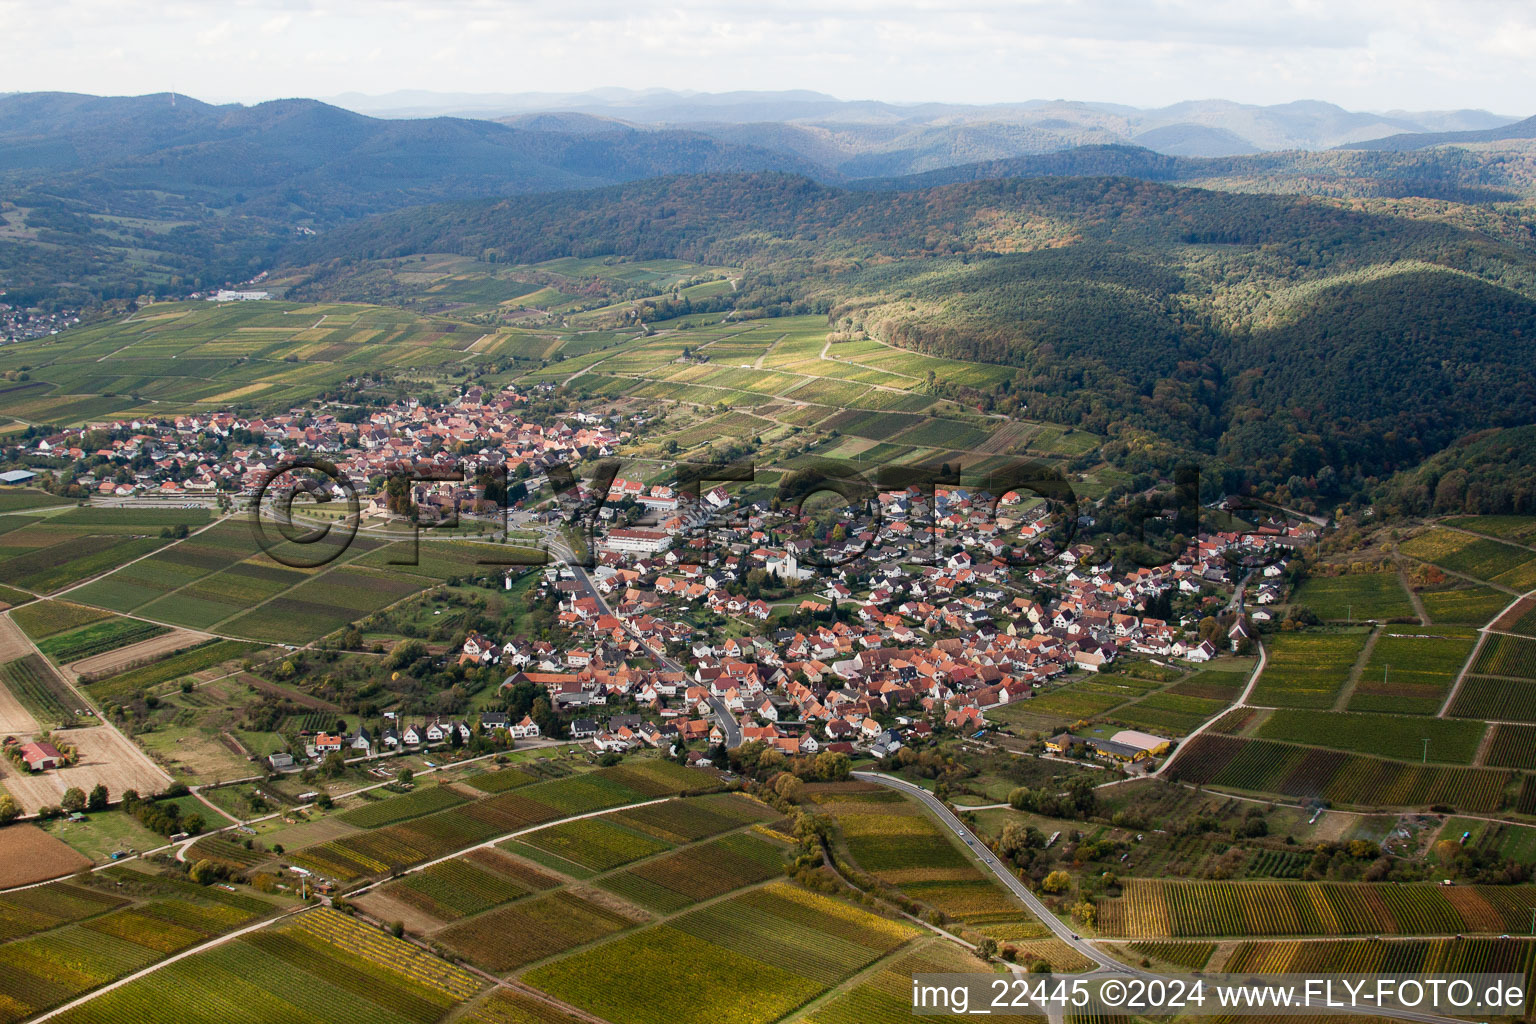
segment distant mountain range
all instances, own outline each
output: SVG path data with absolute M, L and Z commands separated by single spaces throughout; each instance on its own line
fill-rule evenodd
M 1318 102 L 1259 108 L 1212 100 L 1147 111 L 1109 105 L 1057 102 L 988 107 L 847 103 L 814 93 L 640 94 L 613 91 L 574 97 L 448 98 L 459 105 L 481 101 L 480 117 L 374 117 L 308 98 L 218 106 L 171 93 L 123 98 L 46 92 L 0 95 L 0 288 L 21 301 L 80 302 L 152 291 L 172 295 L 256 273 L 295 238 L 375 214 L 443 201 L 586 189 L 678 174 L 781 172 L 863 190 L 904 190 L 988 178 L 1115 175 L 1241 191 L 1298 192 L 1346 197 L 1413 197 L 1469 203 L 1512 200 L 1536 193 L 1536 147 L 1520 145 L 1533 125 L 1481 112 L 1360 114 Z M 1504 138 L 1514 153 L 1442 149 L 1408 153 L 1410 142 L 1436 139 L 1496 144 Z M 406 94 L 385 99 L 421 108 L 430 96 Z M 586 110 L 524 109 L 489 118 L 507 107 L 586 106 Z M 1383 140 L 1378 148 L 1349 140 L 1367 136 Z
M 497 119 L 549 113 L 576 114 L 646 126 L 685 126 L 740 141 L 743 135 L 766 134 L 769 123 L 778 127 L 781 146 L 800 152 L 816 148 L 824 165 L 833 152 L 845 160 L 861 154 L 890 154 L 885 162 L 910 153 L 911 171 L 929 170 L 947 145 L 964 159 L 997 159 L 1089 144 L 1131 143 L 1171 155 L 1222 156 L 1290 149 L 1326 149 L 1390 136 L 1481 131 L 1501 128 L 1517 119 L 1481 110 L 1354 112 L 1326 102 L 1300 101 L 1268 107 L 1221 100 L 1190 101 L 1159 108 L 1061 100 L 982 105 L 848 101 L 808 91 L 703 93 L 608 89 L 581 93 L 445 94 L 417 91 L 374 96 L 348 94 L 328 100 L 338 106 L 379 117 L 458 116 Z M 874 173 L 894 173 L 889 165 Z
M 1404 133 L 1358 143 L 1343 148 L 1404 152 L 1444 145 L 1467 145 L 1508 141 L 1536 139 L 1536 116 L 1524 120 L 1487 129 L 1422 133 Z

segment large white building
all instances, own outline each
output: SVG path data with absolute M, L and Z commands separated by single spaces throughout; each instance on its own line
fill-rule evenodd
M 609 531 L 600 543 L 601 547 L 607 550 L 628 554 L 654 555 L 666 550 L 670 545 L 672 537 L 664 532 L 642 529 L 620 528 Z

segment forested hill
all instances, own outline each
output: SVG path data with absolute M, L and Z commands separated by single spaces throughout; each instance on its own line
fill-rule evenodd
M 593 186 L 665 174 L 776 169 L 810 172 L 813 166 L 797 157 L 724 142 L 689 131 L 618 129 L 598 134 L 530 130 L 487 121 L 444 117 L 403 120 L 376 119 L 306 98 L 219 107 L 170 94 L 133 97 L 98 97 L 60 93 L 32 93 L 0 97 L 0 182 L 11 188 L 38 186 L 50 193 L 153 209 L 159 192 L 237 209 L 242 213 L 281 213 L 293 221 L 326 220 L 447 198 Z
M 814 168 L 798 156 L 738 145 L 686 131 L 628 129 L 586 135 L 522 129 L 492 122 L 449 118 L 383 121 L 310 100 L 281 100 L 250 106 L 214 106 L 181 96 L 96 97 L 57 92 L 0 96 L 0 285 L 13 303 L 82 305 L 145 294 L 185 295 L 189 290 L 236 282 L 270 266 L 275 249 L 297 234 L 411 204 L 530 191 L 587 187 L 672 173 L 777 169 L 811 172 Z
M 1152 181 L 1194 184 L 1224 189 L 1344 197 L 1417 197 L 1467 203 L 1512 202 L 1536 193 L 1536 147 L 1488 150 L 1453 147 L 1425 149 L 1362 146 L 1328 152 L 1288 151 L 1239 156 L 1205 157 L 1171 156 L 1135 146 L 1099 144 L 1050 153 L 958 165 L 912 175 L 866 179 L 852 183 L 857 188 L 905 190 L 997 178 L 1057 176 L 1124 175 Z
M 1536 411 L 1536 260 L 1518 249 L 1448 224 L 1364 213 L 1301 197 L 1224 193 L 1121 178 L 994 180 L 907 192 L 850 191 L 783 174 L 670 178 L 581 193 L 531 196 L 408 210 L 342 229 L 292 252 L 290 262 L 313 264 L 304 295 L 345 295 L 351 267 L 363 261 L 445 251 L 519 263 L 567 255 L 674 257 L 748 267 L 736 304 L 746 313 L 818 311 L 883 339 L 929 352 L 1018 365 L 1018 387 L 1035 413 L 1108 434 L 1129 451 L 1164 458 L 1169 440 L 1242 472 L 1348 495 L 1364 488 L 1366 479 L 1412 466 L 1474 429 L 1531 422 Z
M 1132 145 L 1095 145 L 955 167 L 942 166 L 977 154 L 1017 152 L 974 126 L 932 126 L 939 136 L 958 131 L 959 139 L 893 142 L 879 124 L 848 131 L 784 124 L 638 126 L 607 118 L 549 115 L 511 119 L 513 123 L 446 117 L 393 120 L 370 117 L 310 99 L 286 99 L 249 106 L 207 104 L 185 96 L 95 97 L 62 92 L 0 95 L 0 287 L 19 305 L 85 306 L 147 294 L 172 297 L 245 279 L 271 267 L 276 251 L 299 235 L 422 203 L 594 187 L 673 174 L 782 171 L 829 183 L 938 165 L 943 168 L 919 176 L 866 178 L 857 188 L 904 191 L 993 178 L 1118 175 L 1237 191 L 1297 193 L 1447 207 L 1419 212 L 1477 227 L 1536 250 L 1536 187 L 1536 146 L 1481 150 L 1450 147 L 1420 152 L 1269 152 L 1243 157 L 1173 157 Z M 1340 112 L 1309 108 L 1271 113 L 1334 124 Z M 1185 135 L 1199 126 L 1167 127 Z

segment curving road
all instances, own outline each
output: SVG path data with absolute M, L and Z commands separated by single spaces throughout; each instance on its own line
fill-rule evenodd
M 943 802 L 927 790 L 901 779 L 875 772 L 853 771 L 854 777 L 917 797 L 929 811 L 967 844 L 978 859 L 1048 927 L 1055 936 L 1098 965 L 1094 970 L 1106 970 L 1121 975 L 1157 978 L 1157 973 L 1126 964 L 1102 952 L 1092 943 L 1077 936 L 1042 903 Z M 1329 1007 L 1326 1012 L 1342 1015 L 1359 1016 L 1381 1020 L 1403 1020 L 1429 1024 L 1469 1024 L 1465 1019 L 1414 1010 L 1393 1010 L 1387 1013 L 1365 1008 Z
M 1081 938 L 1051 912 L 1038 897 L 1005 866 L 997 857 L 946 805 L 930 792 L 919 786 L 894 777 L 874 772 L 854 771 L 855 778 L 894 789 L 918 798 L 930 812 L 967 844 L 973 854 L 1061 940 L 1102 968 L 1120 973 L 1152 977 L 1152 973 L 1128 965 L 1101 951 L 1090 942 Z

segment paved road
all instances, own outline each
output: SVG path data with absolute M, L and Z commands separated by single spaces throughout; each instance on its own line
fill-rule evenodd
M 727 748 L 734 748 L 742 744 L 742 733 L 739 722 L 719 698 L 709 697 L 708 702 L 713 712 L 713 716 L 726 735 L 725 744 Z M 569 557 L 567 563 L 576 578 L 596 601 L 601 613 L 612 615 L 623 623 L 626 630 L 644 642 L 624 618 L 615 614 L 592 582 L 585 569 Z M 663 654 L 652 652 L 652 656 L 665 670 L 688 674 L 688 669 L 675 660 Z M 561 557 L 570 555 L 567 550 Z
M 1100 967 L 1121 973 L 1152 976 L 1150 972 L 1129 966 L 1101 951 L 1090 942 L 1077 936 L 1068 926 L 1054 915 L 1033 892 L 1010 871 L 992 852 L 946 805 L 930 792 L 914 784 L 881 773 L 857 771 L 852 774 L 862 780 L 891 788 L 916 797 L 945 825 L 966 842 L 976 857 L 1051 930 L 1054 935 Z
M 1263 644 L 1256 640 L 1255 644 L 1258 650 L 1258 660 L 1244 689 L 1234 704 L 1221 710 L 1215 715 L 1199 725 L 1195 730 L 1181 740 L 1178 747 L 1171 756 L 1165 759 L 1161 766 L 1150 775 L 1155 777 L 1163 775 L 1170 766 L 1190 745 L 1200 735 L 1234 709 L 1248 706 L 1251 695 L 1267 665 L 1267 651 Z
M 901 779 L 875 772 L 855 771 L 852 775 L 862 780 L 891 788 L 916 797 L 943 823 L 968 844 L 977 858 L 1049 928 L 1053 934 L 1099 966 L 1096 970 L 1103 969 L 1117 974 L 1153 978 L 1157 973 L 1128 965 L 1102 952 L 1090 941 L 1076 937 L 1067 925 L 1054 916 L 1044 905 L 945 804 L 927 790 Z M 1395 1010 L 1385 1014 L 1377 1010 L 1330 1007 L 1327 1012 L 1378 1019 L 1415 1021 L 1424 1024 L 1468 1024 L 1465 1019 L 1412 1010 Z

